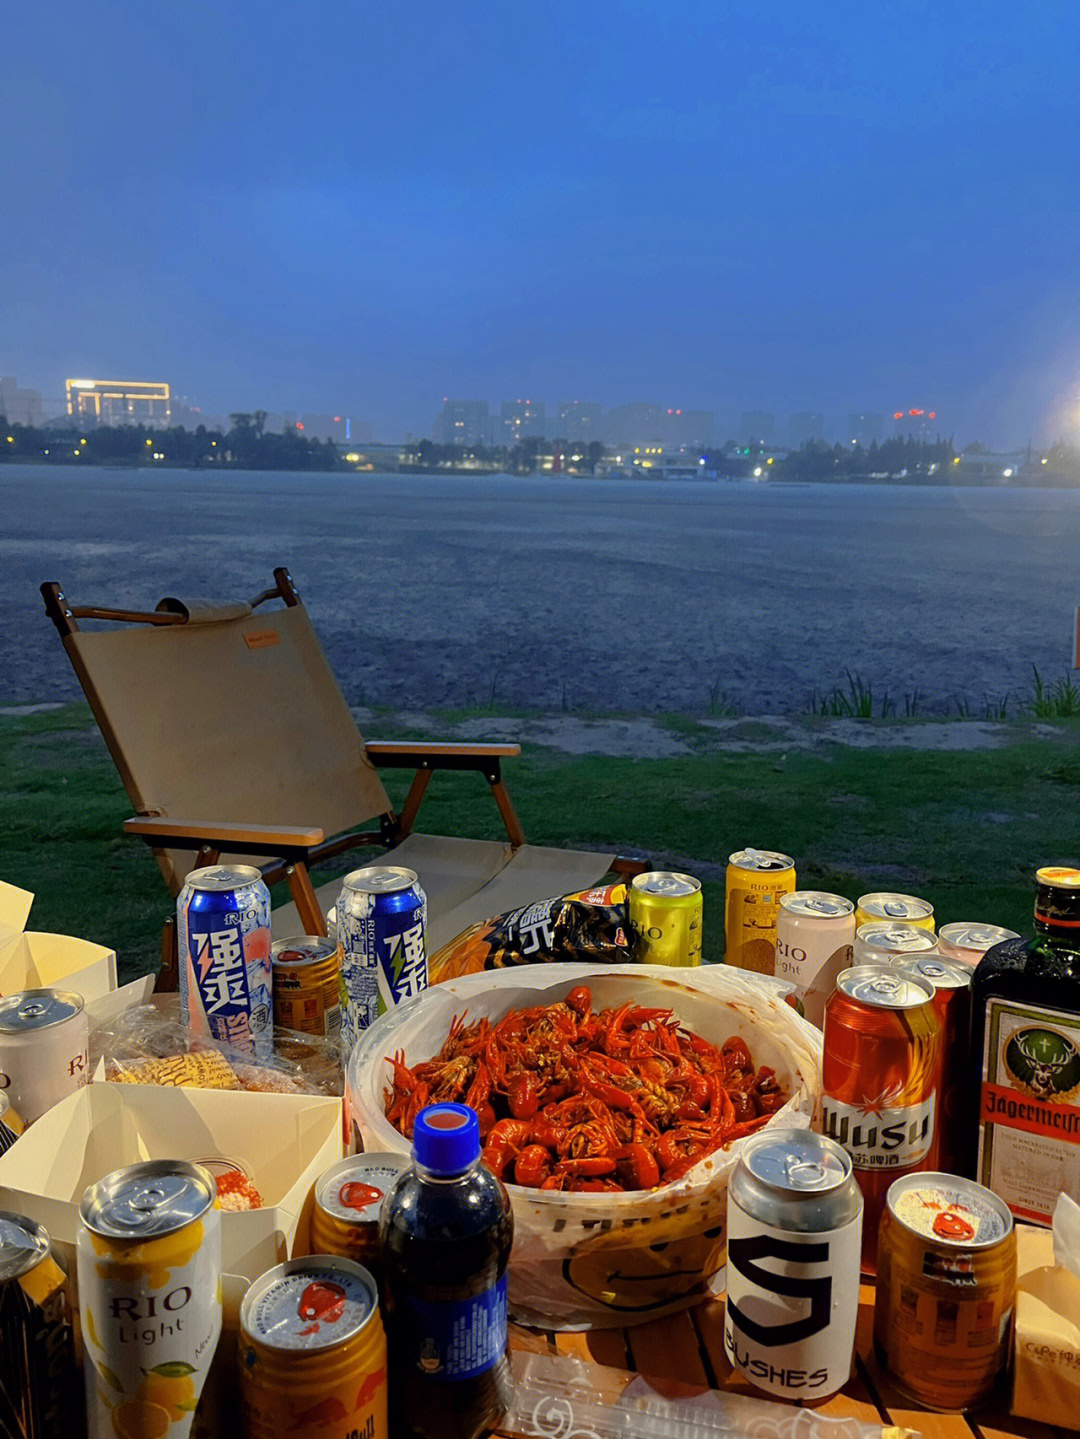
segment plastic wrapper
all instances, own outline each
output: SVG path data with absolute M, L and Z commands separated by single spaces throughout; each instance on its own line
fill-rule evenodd
M 920 1432 L 851 1418 L 833 1417 L 752 1396 L 664 1383 L 662 1393 L 643 1377 L 586 1363 L 574 1357 L 533 1354 L 514 1355 L 515 1395 L 511 1406 L 500 1425 L 500 1431 L 525 1436 L 579 1436 L 586 1439 L 712 1439 L 721 1435 L 754 1439 L 915 1439 Z
M 744 1141 L 737 1141 L 699 1161 L 681 1180 L 646 1191 L 595 1194 L 543 1191 L 508 1185 L 515 1217 L 515 1241 L 509 1269 L 509 1301 L 516 1318 L 548 1328 L 610 1327 L 645 1321 L 696 1302 L 721 1286 L 726 1249 L 726 1185 Z M 575 984 L 588 983 L 596 1010 L 629 1002 L 670 1008 L 685 1027 L 718 1046 L 734 1034 L 746 1040 L 756 1066 L 771 1065 L 789 1098 L 768 1125 L 808 1127 L 819 1105 L 821 1035 L 784 1002 L 776 986 L 758 984 L 753 976 L 721 966 L 690 970 L 640 965 L 597 971 L 588 965 L 564 964 L 496 970 L 449 980 L 379 1018 L 355 1046 L 347 1066 L 346 1102 L 353 1141 L 367 1150 L 408 1152 L 409 1145 L 384 1116 L 384 1094 L 392 1070 L 388 1058 L 400 1049 L 411 1066 L 439 1052 L 454 1016 L 497 1020 L 511 1010 L 560 1000 Z
M 91 1073 L 101 1061 L 106 1081 L 303 1095 L 341 1096 L 343 1085 L 340 1054 L 336 1041 L 275 1027 L 272 1059 L 259 1060 L 216 1039 L 191 1033 L 181 1020 L 178 995 L 157 995 L 151 1002 L 125 1010 L 94 1030 L 90 1037 Z
M 628 919 L 626 884 L 618 883 L 564 896 L 551 897 L 502 914 L 469 927 L 429 958 L 429 977 L 432 984 L 469 973 L 534 963 L 557 961 L 611 964 L 634 960 L 634 942 Z

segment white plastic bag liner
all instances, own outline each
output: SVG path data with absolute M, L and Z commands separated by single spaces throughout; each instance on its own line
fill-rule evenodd
M 777 987 L 759 984 L 753 975 L 725 966 L 673 970 L 664 966 L 630 965 L 597 971 L 585 964 L 548 964 L 482 972 L 446 981 L 382 1016 L 357 1043 L 347 1065 L 346 1100 L 350 1131 L 358 1148 L 408 1152 L 410 1145 L 385 1119 L 385 1095 L 392 1073 L 389 1057 L 401 1050 L 410 1066 L 437 1055 L 456 1015 L 497 1020 L 513 1009 L 557 1002 L 576 984 L 588 984 L 596 1011 L 627 1002 L 667 1008 L 690 1030 L 716 1045 L 736 1034 L 748 1043 L 755 1066 L 771 1065 L 791 1099 L 769 1122 L 771 1127 L 809 1127 L 819 1105 L 821 1035 L 778 996 Z M 726 1261 L 726 1188 L 743 1140 L 702 1159 L 681 1181 L 649 1191 L 587 1194 L 534 1190 L 508 1184 L 516 1222 L 509 1272 L 509 1307 L 520 1322 L 560 1328 L 614 1327 L 655 1318 L 705 1298 Z

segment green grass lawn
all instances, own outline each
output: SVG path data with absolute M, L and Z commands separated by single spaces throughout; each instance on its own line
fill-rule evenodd
M 796 859 L 799 887 L 833 890 L 853 898 L 871 889 L 897 889 L 926 897 L 934 903 L 939 921 L 986 920 L 1026 932 L 1031 914 L 1034 868 L 1043 863 L 1080 862 L 1075 810 L 1080 790 L 1080 725 L 1065 719 L 1043 738 L 1026 722 L 1015 723 L 1006 748 L 943 753 L 906 750 L 833 748 L 813 754 L 790 753 L 780 769 L 773 754 L 702 754 L 656 760 L 573 757 L 529 745 L 504 771 L 528 837 L 535 843 L 611 849 L 696 874 L 705 884 L 705 958 L 722 958 L 724 866 L 729 852 L 747 845 L 784 850 Z M 0 878 L 37 893 L 30 927 L 79 935 L 116 948 L 125 976 L 148 971 L 158 963 L 160 926 L 171 905 L 151 853 L 120 830 L 131 809 L 89 711 L 83 704 L 27 717 L 0 716 Z M 483 781 L 474 775 L 440 775 L 430 785 L 418 828 L 494 839 L 501 834 L 499 817 Z M 391 771 L 386 784 L 396 804 L 403 799 L 409 776 Z

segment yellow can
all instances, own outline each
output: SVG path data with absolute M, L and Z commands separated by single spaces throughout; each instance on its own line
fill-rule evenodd
M 275 1025 L 294 1030 L 334 1039 L 340 1034 L 341 1022 L 340 994 L 341 952 L 336 941 L 325 936 L 304 935 L 275 941 L 272 946 L 273 1004 Z
M 21 1117 L 12 1106 L 6 1094 L 0 1091 L 0 1154 L 5 1153 L 25 1131 L 25 1124 Z
M 410 1162 L 406 1154 L 368 1152 L 345 1157 L 322 1174 L 315 1184 L 309 1231 L 309 1249 L 312 1254 L 335 1255 L 349 1259 L 377 1273 L 380 1267 L 378 1231 L 380 1217 L 386 1196 Z
M 867 924 L 889 923 L 907 925 L 928 930 L 931 934 L 935 933 L 935 921 L 933 904 L 921 898 L 905 894 L 889 892 L 874 892 L 861 896 L 856 902 L 856 929 Z
M 879 1227 L 874 1335 L 875 1351 L 901 1388 L 925 1408 L 960 1412 L 983 1404 L 1005 1378 L 1009 1360 L 1016 1291 L 1016 1239 L 1011 1211 L 994 1193 L 975 1182 L 940 1172 L 912 1172 L 892 1182 Z
M 746 849 L 730 855 L 726 876 L 725 939 L 725 962 L 743 969 L 771 975 L 775 970 L 777 924 L 782 896 L 796 891 L 796 876 L 793 858 L 777 852 Z
M 700 881 L 691 876 L 677 872 L 653 871 L 637 875 L 631 881 L 628 900 L 629 922 L 635 937 L 634 958 L 638 962 L 687 967 L 701 964 L 703 900 Z
M 367 1270 L 347 1259 L 313 1256 L 291 1260 L 268 1271 L 250 1286 L 240 1307 L 239 1362 L 243 1439 L 387 1439 L 387 1353 L 375 1282 Z

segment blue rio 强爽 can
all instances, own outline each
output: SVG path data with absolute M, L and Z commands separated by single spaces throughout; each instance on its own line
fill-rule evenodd
M 425 940 L 426 920 L 426 897 L 413 870 L 388 866 L 373 866 L 354 871 L 344 878 L 336 907 L 337 938 L 342 952 L 341 983 L 341 1038 L 343 1055 L 347 1056 L 362 1031 L 381 1013 L 404 999 L 421 993 L 429 983 Z
M 191 1033 L 206 1035 L 262 1060 L 270 1057 L 273 1048 L 270 892 L 255 867 L 220 865 L 191 870 L 177 900 L 181 1015 Z

